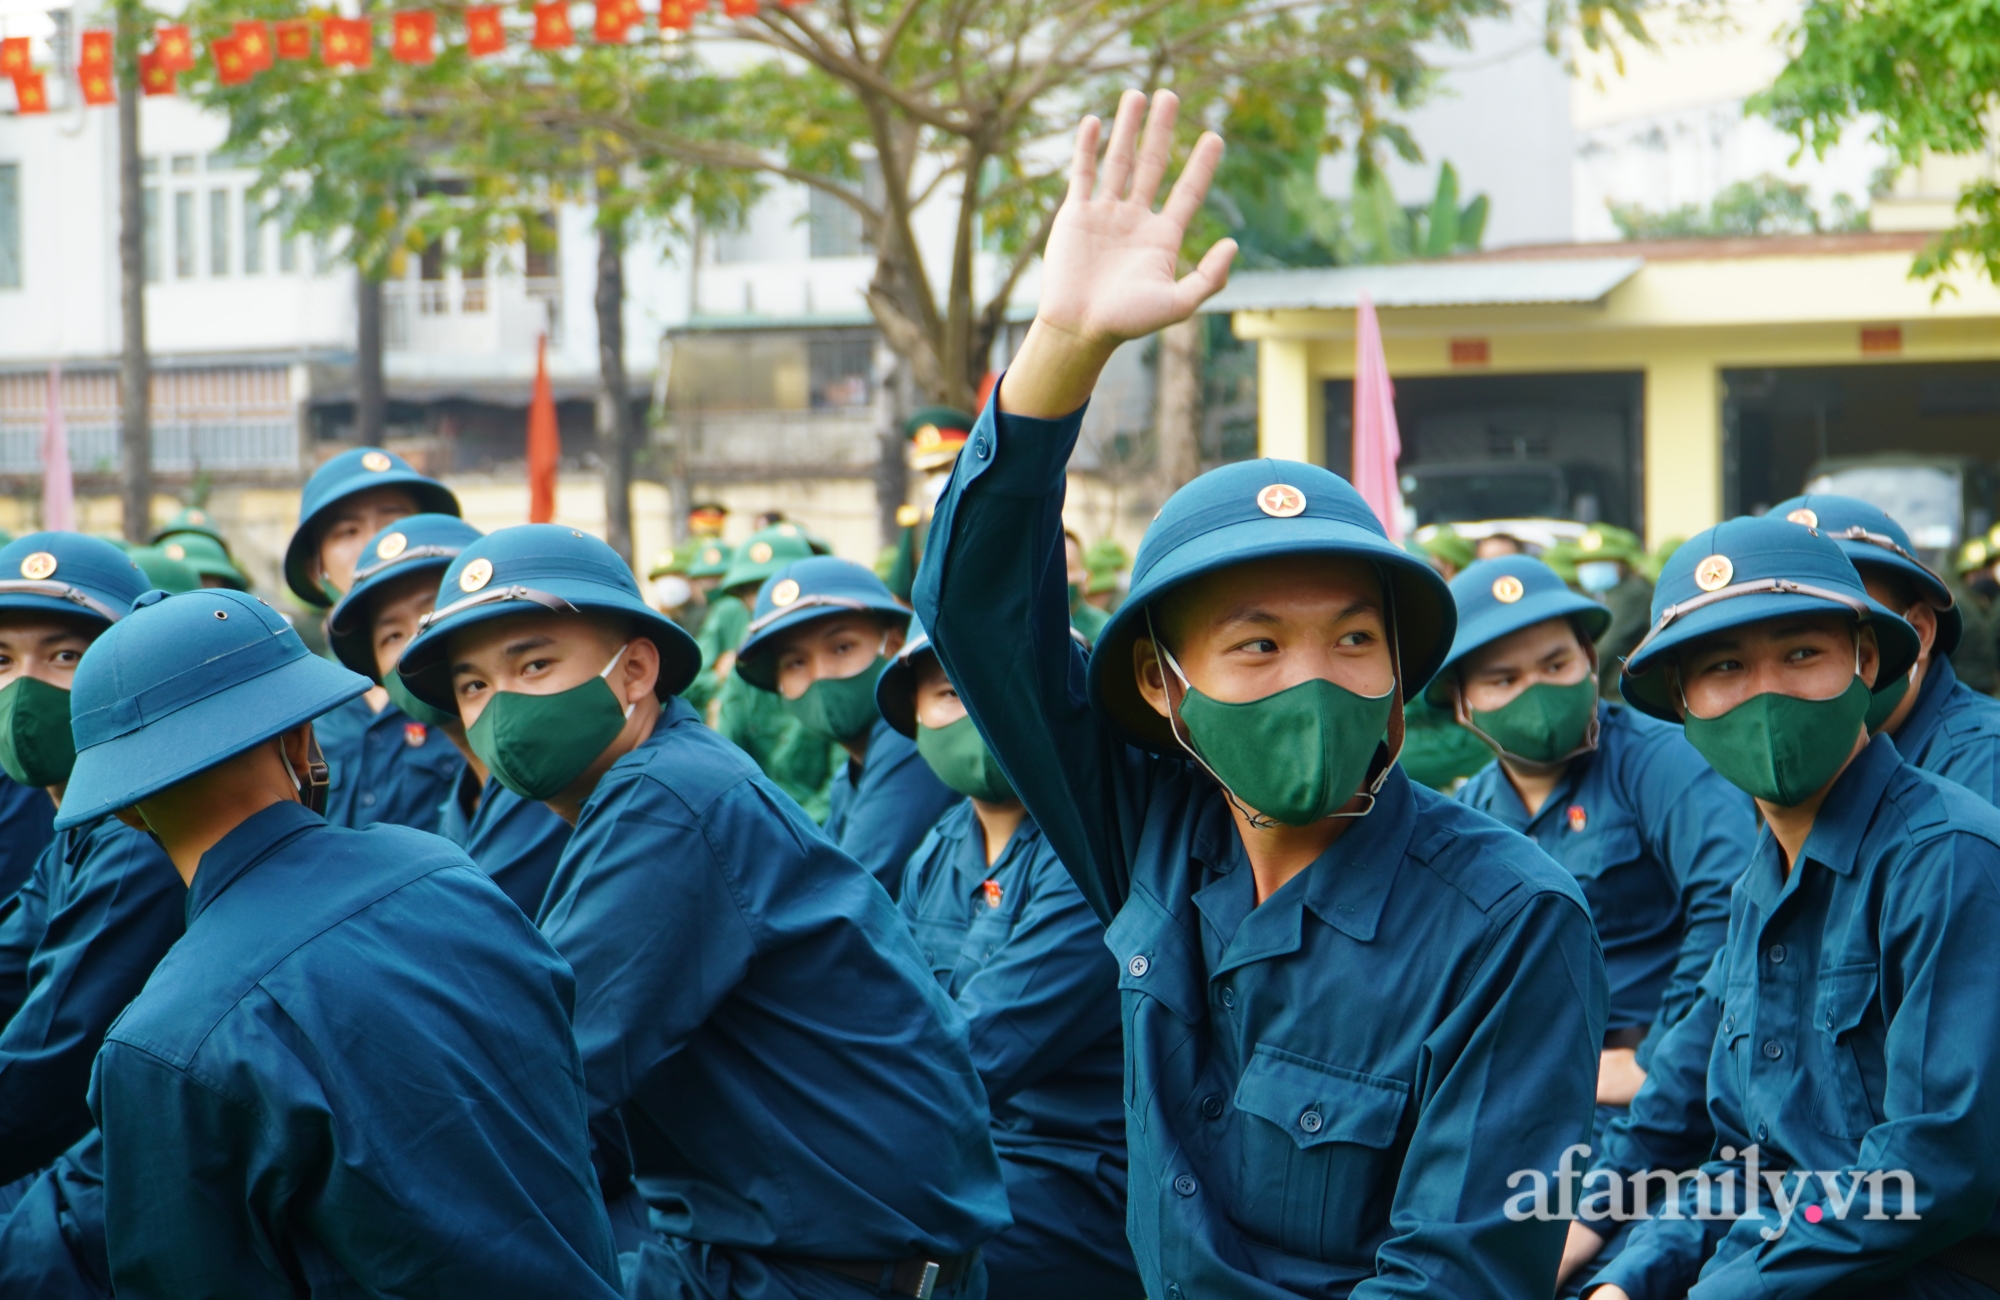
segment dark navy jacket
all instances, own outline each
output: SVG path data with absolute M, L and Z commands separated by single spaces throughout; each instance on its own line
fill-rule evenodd
M 878 718 L 857 777 L 852 760 L 841 763 L 831 786 L 830 811 L 825 827 L 828 837 L 864 867 L 894 899 L 901 890 L 905 863 L 946 810 L 961 802 L 963 797 L 946 787 L 917 752 L 914 741 Z
M 651 737 L 610 767 L 586 803 L 541 911 L 541 929 L 577 973 L 577 1030 L 595 1119 L 617 1111 L 629 1136 L 631 1168 L 656 1230 L 672 1237 L 773 1254 L 868 1261 L 965 1254 L 1009 1223 L 983 1091 L 967 1050 L 965 1023 L 931 975 L 887 895 L 745 756 L 678 698 L 667 701 Z M 853 1285 L 828 1272 L 829 1294 Z
M 1658 1034 L 1681 1017 L 1726 933 L 1730 890 L 1749 860 L 1758 831 L 1751 798 L 1721 778 L 1686 740 L 1681 729 L 1620 705 L 1600 703 L 1598 749 L 1571 762 L 1539 812 L 1532 818 L 1497 760 L 1471 778 L 1458 797 L 1527 836 L 1577 877 L 1597 928 L 1610 989 L 1609 1030 L 1644 1032 L 1638 1063 L 1646 1067 Z
M 54 804 L 44 789 L 22 786 L 0 772 L 0 915 L 4 915 L 12 897 L 26 881 L 34 863 L 53 835 Z
M 1125 1163 L 1125 1143 L 1120 1087 L 1123 1059 L 1119 1021 L 1118 968 L 1104 947 L 1102 926 L 1032 819 L 1024 819 L 997 861 L 989 867 L 973 806 L 967 800 L 947 813 L 909 861 L 899 904 L 930 967 L 969 1023 L 972 1054 L 993 1110 L 996 1143 L 1004 1159 L 1010 1146 L 1050 1142 L 1079 1145 L 1082 1164 L 1094 1166 L 1097 1153 Z
M 526 800 L 489 777 L 468 820 L 456 784 L 444 805 L 439 833 L 461 847 L 530 918 L 538 915 L 547 888 L 571 834 L 571 826 L 543 803 Z M 476 779 L 470 768 L 461 768 L 459 785 Z
M 1546 1299 L 1552 1293 L 1565 1224 L 1507 1219 L 1510 1174 L 1554 1169 L 1564 1149 L 1588 1136 L 1605 1018 L 1605 976 L 1590 918 L 1575 880 L 1526 839 L 1390 770 L 1375 805 L 1315 863 L 1257 906 L 1254 878 L 1221 790 L 1189 761 L 1146 754 L 1107 731 L 1084 698 L 1084 654 L 1069 637 L 1061 515 L 1067 462 L 1081 420 L 996 419 L 987 406 L 938 506 L 915 600 L 950 677 L 1028 808 L 1101 917 L 1119 969 L 1126 1050 L 1125 1104 L 1130 1163 L 1129 1234 L 1147 1295 L 1159 1300 L 1410 1294 Z
M 1679 1295 L 1700 1277 L 1692 1297 L 1800 1297 L 1870 1293 L 1931 1255 L 1972 1233 L 1996 1246 L 2000 1129 L 2000 1009 L 1991 985 L 1993 936 L 2000 933 L 2000 811 L 1956 785 L 1907 765 L 1887 738 L 1877 737 L 1836 781 L 1791 872 L 1767 834 L 1736 890 L 1723 964 L 1723 1004 L 1708 1068 L 1708 1108 L 1718 1147 L 1704 1168 L 1712 1180 L 1731 1170 L 1740 1211 L 1746 1148 L 1757 1147 L 1764 1170 L 1784 1169 L 1788 1196 L 1802 1171 L 1815 1171 L 1783 1232 L 1767 1189 L 1757 1218 L 1655 1218 L 1638 1226 L 1624 1252 L 1595 1280 L 1622 1286 L 1637 1300 Z M 1881 1179 L 1883 1209 L 1871 1216 L 1865 1175 L 1895 1169 L 1913 1174 L 1914 1202 L 1905 1206 L 1897 1179 Z M 1854 1204 L 1837 1210 L 1825 1182 L 1828 1177 Z M 1691 1215 L 1702 1203 L 1691 1183 L 1683 1208 Z M 1711 1181 L 1708 1209 L 1715 1211 L 1721 1188 Z
M 326 816 L 330 824 L 357 830 L 378 822 L 436 832 L 442 809 L 464 764 L 463 757 L 442 730 L 412 720 L 391 702 L 379 714 L 370 709 L 365 697 L 357 697 L 315 720 L 313 729 L 329 765 L 331 779 Z
M 89 1131 L 93 1123 L 85 1100 L 92 1064 L 108 1028 L 145 984 L 158 962 L 183 932 L 186 888 L 172 863 L 150 837 L 107 817 L 60 833 L 41 856 L 14 909 L 0 921 L 0 1012 L 7 1016 L 0 1034 L 0 1183 L 8 1183 L 41 1169 Z
M 256 813 L 204 854 L 186 899 L 188 931 L 108 1035 L 93 1079 L 91 1103 L 103 1133 L 109 1266 L 119 1297 L 354 1295 L 615 1297 L 620 1292 L 610 1233 L 590 1163 L 582 1072 L 570 1031 L 573 978 L 526 918 L 458 849 L 436 836 L 384 825 L 361 833 L 333 827 L 289 801 Z
M 1897 749 L 1912 765 L 1959 784 L 1989 803 L 2000 804 L 2000 700 L 1973 692 L 1960 681 L 1949 659 L 1939 656 L 1928 666 L 1916 703 L 1893 738 Z

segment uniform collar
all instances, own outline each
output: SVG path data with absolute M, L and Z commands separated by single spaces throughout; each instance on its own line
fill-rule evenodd
M 1926 670 L 1916 703 L 1894 737 L 1899 750 L 1909 756 L 1919 755 L 1942 721 L 1945 705 L 1958 681 L 1949 659 L 1935 654 Z
M 1801 863 L 1807 859 L 1843 876 L 1855 872 L 1863 839 L 1874 818 L 1889 780 L 1903 761 L 1892 742 L 1880 735 L 1872 739 L 1841 774 L 1824 802 L 1800 854 Z M 1753 859 L 1741 882 L 1749 898 L 1767 916 L 1774 912 L 1804 873 L 1795 868 L 1787 874 L 1782 865 L 1782 851 L 1767 826 L 1760 833 Z
M 246 819 L 202 855 L 192 881 L 186 904 L 186 922 L 189 926 L 230 885 L 273 852 L 283 842 L 310 829 L 325 826 L 324 820 L 300 803 L 288 800 L 269 806 Z
M 1024 816 L 997 860 L 990 864 L 985 861 L 983 834 L 975 836 L 973 832 L 979 828 L 976 811 L 968 798 L 955 807 L 963 815 L 946 817 L 938 826 L 939 837 L 948 844 L 961 895 L 982 887 L 987 880 L 998 877 L 1017 861 L 1024 859 L 1039 831 L 1032 817 Z
M 1497 758 L 1492 766 L 1496 794 L 1489 801 L 1493 806 L 1484 810 L 1512 830 L 1525 833 L 1538 822 L 1564 809 L 1605 750 L 1612 730 L 1621 724 L 1618 713 L 1605 701 L 1599 700 L 1597 715 L 1599 726 L 1597 748 L 1570 761 L 1538 812 L 1530 815 L 1511 779 Z

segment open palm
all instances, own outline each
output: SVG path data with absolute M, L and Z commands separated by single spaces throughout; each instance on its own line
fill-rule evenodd
M 1113 342 L 1139 338 L 1186 318 L 1224 285 L 1236 247 L 1234 240 L 1220 240 L 1187 276 L 1177 279 L 1178 258 L 1188 226 L 1203 201 L 1222 153 L 1222 141 L 1211 132 L 1200 137 L 1161 211 L 1151 208 L 1169 164 L 1178 99 L 1170 92 L 1157 93 L 1148 112 L 1146 95 L 1130 90 L 1121 99 L 1101 168 L 1096 157 L 1100 123 L 1087 117 L 1078 129 L 1067 196 L 1055 219 L 1044 255 L 1038 319 L 1079 340 Z

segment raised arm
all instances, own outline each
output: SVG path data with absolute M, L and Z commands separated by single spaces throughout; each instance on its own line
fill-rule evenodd
M 1187 277 L 1175 278 L 1186 226 L 1200 206 L 1222 150 L 1219 138 L 1204 134 L 1160 212 L 1151 207 L 1169 165 L 1176 100 L 1167 91 L 1157 95 L 1140 141 L 1146 96 L 1129 91 L 1121 101 L 1100 172 L 1097 118 L 1086 118 L 1078 131 L 1069 189 L 1045 250 L 1038 317 L 958 461 L 935 516 L 913 597 L 948 674 L 1010 779 L 1100 916 L 1108 919 L 1123 902 L 1145 794 L 1147 761 L 1099 728 L 1085 697 L 1083 656 L 1070 637 L 1061 527 L 1066 468 L 1088 396 L 1116 346 L 1186 318 L 1224 282 L 1235 243 L 1222 240 Z

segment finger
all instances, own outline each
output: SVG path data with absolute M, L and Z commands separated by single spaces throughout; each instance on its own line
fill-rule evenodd
M 1197 141 L 1163 208 L 1163 215 L 1184 231 L 1202 204 L 1224 151 L 1222 139 L 1212 132 L 1205 132 Z
M 1151 209 L 1170 161 L 1172 149 L 1173 129 L 1177 115 L 1178 99 L 1171 91 L 1160 90 L 1154 94 L 1146 121 L 1144 134 L 1139 146 L 1137 164 L 1131 187 L 1131 199 Z
M 1068 192 L 1066 202 L 1088 202 L 1096 177 L 1096 155 L 1101 126 L 1100 118 L 1088 114 L 1079 125 L 1075 140 Z
M 1134 150 L 1146 104 L 1146 95 L 1136 90 L 1128 90 L 1121 95 L 1102 165 L 1097 190 L 1098 197 L 1115 199 L 1123 197 L 1132 171 Z
M 1227 238 L 1219 241 L 1206 252 L 1194 270 L 1176 283 L 1174 307 L 1176 319 L 1183 319 L 1192 314 L 1226 284 L 1231 263 L 1237 251 L 1235 239 Z

